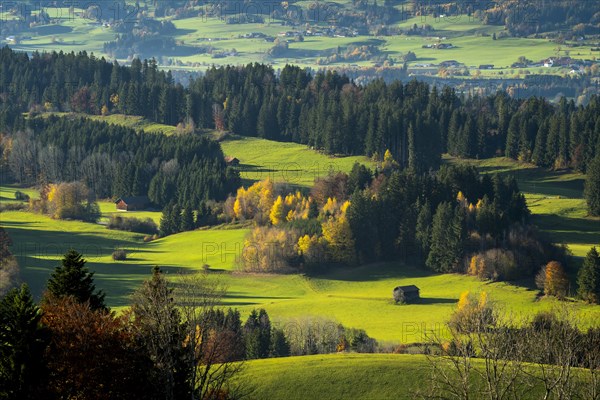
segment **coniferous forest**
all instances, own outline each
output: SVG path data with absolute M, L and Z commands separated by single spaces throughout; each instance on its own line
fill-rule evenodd
M 155 61 L 134 60 L 128 68 L 84 53 L 55 53 L 26 55 L 4 48 L 1 52 L 0 77 L 1 89 L 0 120 L 3 126 L 23 126 L 18 120 L 20 113 L 40 107 L 47 110 L 84 112 L 93 114 L 120 113 L 143 116 L 153 121 L 173 125 L 181 123 L 198 128 L 228 130 L 241 135 L 302 143 L 332 154 L 361 154 L 381 157 L 387 148 L 401 166 L 423 171 L 439 167 L 441 153 L 464 157 L 483 158 L 500 155 L 552 168 L 572 168 L 584 172 L 600 149 L 600 101 L 596 96 L 584 107 L 564 99 L 555 105 L 542 98 L 514 99 L 502 92 L 487 97 L 459 95 L 449 88 L 438 89 L 417 81 L 385 83 L 381 79 L 360 87 L 346 77 L 330 71 L 313 75 L 298 67 L 286 66 L 279 72 L 267 65 L 251 64 L 244 67 L 227 66 L 209 68 L 203 77 L 191 81 L 187 87 L 173 81 L 170 73 L 158 70 Z

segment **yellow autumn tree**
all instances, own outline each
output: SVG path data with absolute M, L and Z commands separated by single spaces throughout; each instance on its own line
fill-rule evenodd
M 277 225 L 285 222 L 286 217 L 285 208 L 284 202 L 281 196 L 278 196 L 273 205 L 270 212 L 270 220 L 273 225 Z
M 269 222 L 269 217 L 274 200 L 273 197 L 273 185 L 272 180 L 268 179 L 263 181 L 255 183 L 246 190 L 242 187 L 238 189 L 233 207 L 234 217 L 240 219 L 254 219 L 257 223 L 262 224 Z
M 399 165 L 394 158 L 390 150 L 386 148 L 383 159 L 382 168 L 385 170 L 395 168 L 397 168 Z
M 323 207 L 323 213 L 326 215 L 334 215 L 338 210 L 338 206 L 337 199 L 335 198 L 330 198 L 332 197 L 328 198 L 326 203 Z
M 346 264 L 352 264 L 356 262 L 355 243 L 350 226 L 344 213 L 337 216 L 332 216 L 322 223 L 322 231 L 323 237 L 327 244 L 327 253 L 331 261 Z
M 457 310 L 450 316 L 449 327 L 463 333 L 470 332 L 476 332 L 487 328 L 495 323 L 495 318 L 492 307 L 490 303 L 486 292 L 481 292 L 478 296 L 467 291 L 461 293 L 457 306 Z
M 298 251 L 305 265 L 312 265 L 321 263 L 326 261 L 326 248 L 327 244 L 325 240 L 322 236 L 312 235 L 313 236 L 305 235 L 298 239 Z

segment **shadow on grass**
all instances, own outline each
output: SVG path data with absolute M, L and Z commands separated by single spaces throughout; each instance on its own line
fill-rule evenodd
M 549 196 L 561 196 L 573 198 L 581 198 L 583 194 L 583 190 L 585 181 L 583 177 L 570 179 L 562 179 L 564 175 L 571 174 L 567 171 L 552 171 L 537 167 L 511 168 L 511 165 L 502 166 L 476 166 L 478 170 L 483 173 L 497 173 L 501 176 L 514 176 L 517 180 L 521 191 Z
M 326 272 L 320 273 L 319 272 L 307 273 L 308 278 L 333 280 L 353 282 L 370 281 L 376 281 L 394 278 L 402 279 L 411 278 L 419 278 L 437 275 L 431 271 L 421 268 L 404 264 L 400 262 L 389 262 L 387 263 L 380 263 L 363 265 L 356 267 L 352 267 L 337 265 L 330 266 Z
M 443 298 L 430 298 L 422 297 L 419 299 L 409 303 L 410 304 L 422 305 L 441 304 L 452 304 L 456 303 L 459 299 Z
M 543 231 L 542 234 L 548 239 L 554 242 L 562 243 L 581 244 L 591 244 L 600 243 L 600 222 L 581 218 L 569 218 L 553 214 L 537 214 L 532 217 L 532 221 Z

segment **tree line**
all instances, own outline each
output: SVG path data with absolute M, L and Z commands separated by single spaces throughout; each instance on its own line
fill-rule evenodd
M 320 271 L 335 265 L 344 266 L 382 261 L 409 260 L 441 273 L 456 272 L 468 273 L 485 280 L 512 280 L 533 276 L 551 260 L 568 266 L 569 260 L 565 249 L 544 241 L 529 221 L 529 209 L 513 175 L 481 174 L 473 167 L 458 165 L 444 165 L 436 173 L 418 174 L 409 169 L 403 169 L 387 150 L 374 171 L 363 165 L 355 164 L 349 174 L 335 171 L 317 180 L 309 193 L 292 192 L 268 179 L 239 190 L 217 206 L 215 222 L 253 222 L 254 227 L 245 240 L 239 263 L 244 270 L 257 272 Z M 173 207 L 164 211 L 160 231 L 173 233 L 203 225 L 189 210 Z
M 146 134 L 122 127 L 80 118 L 71 119 L 51 116 L 47 118 L 17 119 L 11 134 L 3 136 L 2 144 L 3 158 L 13 181 L 22 184 L 38 184 L 42 186 L 53 183 L 80 181 L 84 183 L 93 195 L 99 198 L 147 195 L 154 204 L 162 206 L 174 200 L 185 205 L 197 205 L 206 200 L 223 198 L 239 186 L 239 177 L 237 172 L 227 167 L 219 143 L 193 135 L 166 136 Z
M 563 99 L 556 106 L 541 98 L 515 99 L 502 92 L 487 96 L 457 94 L 452 88 L 439 89 L 417 81 L 386 83 L 379 79 L 359 87 L 346 76 L 330 71 L 313 74 L 298 67 L 286 65 L 280 72 L 264 64 L 251 64 L 242 67 L 226 66 L 209 68 L 202 77 L 192 80 L 187 88 L 174 83 L 169 72 L 160 71 L 154 61 L 133 60 L 130 66 L 122 66 L 82 53 L 34 53 L 31 57 L 5 47 L 1 51 L 0 75 L 1 87 L 0 122 L 7 127 L 22 112 L 33 108 L 98 114 L 115 112 L 143 116 L 153 121 L 174 125 L 181 123 L 199 128 L 224 129 L 243 135 L 303 143 L 332 154 L 364 154 L 381 158 L 388 148 L 401 166 L 426 171 L 439 165 L 441 153 L 445 152 L 462 157 L 482 158 L 503 155 L 542 166 L 559 168 L 570 167 L 583 171 L 599 152 L 600 134 L 600 102 L 595 95 L 586 106 L 576 106 L 574 102 Z

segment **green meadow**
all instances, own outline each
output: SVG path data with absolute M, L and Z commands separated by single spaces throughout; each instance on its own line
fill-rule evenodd
M 113 125 L 118 125 L 137 130 L 141 130 L 147 133 L 161 133 L 167 135 L 171 135 L 176 133 L 176 127 L 174 126 L 157 123 L 148 120 L 141 116 L 119 114 L 101 115 L 94 115 L 70 112 L 44 112 L 41 116 L 45 118 L 51 115 L 62 117 L 79 117 L 107 123 Z
M 374 164 L 367 157 L 359 156 L 333 157 L 310 149 L 306 146 L 297 143 L 272 141 L 258 138 L 237 136 L 230 136 L 230 138 L 220 143 L 226 156 L 232 156 L 239 159 L 241 176 L 244 180 L 252 181 L 262 180 L 268 178 L 276 182 L 285 183 L 291 186 L 308 188 L 312 186 L 316 178 L 326 175 L 331 171 L 349 172 L 355 162 L 370 165 Z
M 446 161 L 452 163 L 467 163 L 475 166 L 482 172 L 510 174 L 516 177 L 521 191 L 525 194 L 528 206 L 532 214 L 533 221 L 545 236 L 554 243 L 567 245 L 575 257 L 584 257 L 592 246 L 600 246 L 600 218 L 588 217 L 583 192 L 585 175 L 569 171 L 548 171 L 532 165 L 518 162 L 505 158 L 495 158 L 480 160 L 463 160 L 447 157 Z
M 104 225 L 70 221 L 61 221 L 24 211 L 5 211 L 0 214 L 1 225 L 6 228 L 14 243 L 12 249 L 20 263 L 22 279 L 30 284 L 34 293 L 40 297 L 50 273 L 64 252 L 73 247 L 85 255 L 95 275 L 96 286 L 106 291 L 108 304 L 120 311 L 129 304 L 130 295 L 149 274 L 152 266 L 159 265 L 174 281 L 182 273 L 201 271 L 206 263 L 211 275 L 224 282 L 229 289 L 222 305 L 238 308 L 244 316 L 254 308 L 265 308 L 276 324 L 310 316 L 329 318 L 350 327 L 365 329 L 369 335 L 383 342 L 394 343 L 410 343 L 422 341 L 426 333 L 433 329 L 442 329 L 463 291 L 479 292 L 486 291 L 493 302 L 507 311 L 527 318 L 539 311 L 565 305 L 578 313 L 583 328 L 595 325 L 600 318 L 600 308 L 577 301 L 562 302 L 538 296 L 538 292 L 527 282 L 522 286 L 506 283 L 482 282 L 472 277 L 455 274 L 437 275 L 418 267 L 397 262 L 366 265 L 350 268 L 342 266 L 310 275 L 297 274 L 283 275 L 251 274 L 240 272 L 239 266 L 245 250 L 245 239 L 250 227 L 224 226 L 181 233 L 145 243 L 141 234 L 108 230 Z M 482 171 L 515 174 L 525 194 L 535 222 L 543 233 L 554 242 L 567 244 L 576 256 L 581 257 L 594 245 L 600 243 L 600 224 L 587 216 L 582 195 L 584 175 L 568 172 L 551 172 L 503 158 L 483 160 L 459 160 L 447 157 L 444 162 L 472 163 Z M 355 161 L 369 163 L 365 157 L 331 158 L 301 145 L 234 136 L 222 142 L 224 153 L 240 159 L 242 176 L 246 183 L 268 177 L 301 188 L 308 188 L 316 177 L 326 174 L 330 169 L 348 171 Z M 395 286 L 415 284 L 421 289 L 422 300 L 418 303 L 400 306 L 392 302 L 392 291 Z M 117 212 L 114 204 L 108 200 L 99 202 L 104 218 L 114 213 L 125 216 L 150 217 L 159 223 L 160 211 Z M 0 188 L 0 200 L 14 202 L 15 187 L 5 186 Z M 128 261 L 113 262 L 111 253 L 116 249 L 128 250 Z M 35 190 L 23 190 L 32 196 L 36 196 Z
M 283 399 L 288 400 L 314 398 L 321 399 L 377 399 L 410 400 L 418 398 L 426 398 L 431 383 L 432 369 L 432 362 L 422 355 L 396 354 L 350 354 L 317 355 L 253 360 L 245 362 L 241 375 L 237 379 L 251 399 Z M 525 400 L 541 399 L 544 395 L 540 381 L 532 380 L 521 398 Z M 482 381 L 476 378 L 472 382 L 472 393 L 483 392 L 484 386 Z M 473 359 L 471 367 L 479 369 L 485 369 L 482 360 Z

